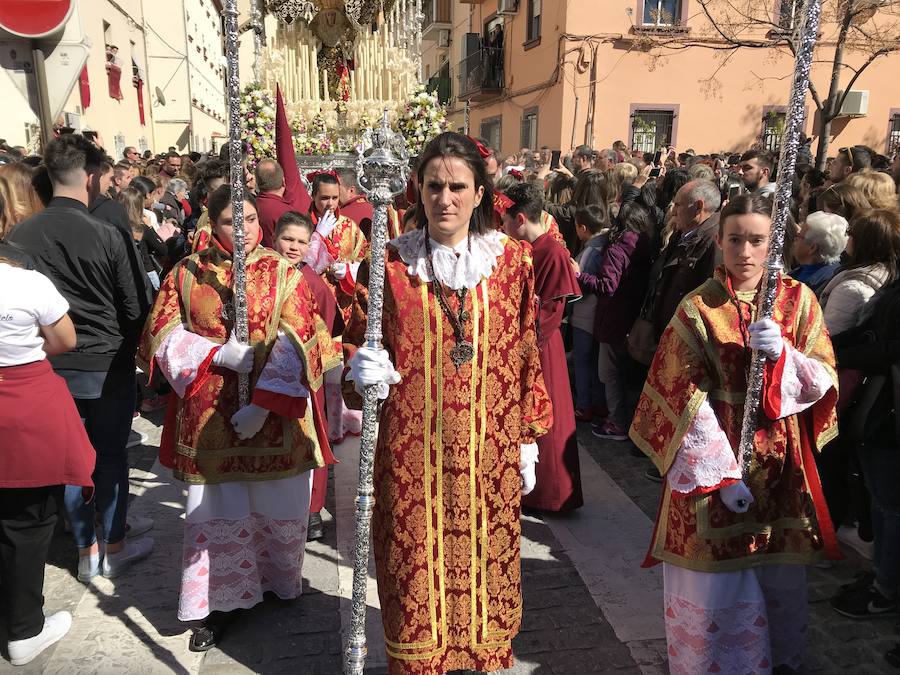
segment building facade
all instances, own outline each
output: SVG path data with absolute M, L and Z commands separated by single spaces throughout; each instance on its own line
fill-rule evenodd
M 119 152 L 126 145 L 153 147 L 154 141 L 150 117 L 150 100 L 147 83 L 147 59 L 141 0 L 79 0 L 65 30 L 66 38 L 71 38 L 69 48 L 73 59 L 83 58 L 85 48 L 87 58 L 81 71 L 68 78 L 68 71 L 53 65 L 54 54 L 66 49 L 49 40 L 43 42 L 48 58 L 47 75 L 52 100 L 70 91 L 60 102 L 60 114 L 53 119 L 58 128 L 95 132 L 110 153 Z M 0 96 L 4 102 L 0 135 L 10 143 L 35 149 L 39 148 L 39 120 L 30 43 L 0 37 Z
M 649 152 L 664 144 L 700 152 L 740 151 L 757 142 L 777 150 L 794 61 L 784 48 L 715 50 L 715 30 L 695 0 L 572 0 L 563 3 L 538 0 L 488 0 L 468 2 L 453 0 L 444 16 L 426 13 L 426 43 L 423 53 L 429 74 L 449 74 L 451 120 L 454 128 L 485 137 L 505 155 L 522 148 L 547 146 L 567 152 L 584 142 L 599 150 L 620 139 L 634 149 Z M 877 59 L 853 84 L 842 114 L 830 127 L 831 155 L 838 147 L 864 143 L 884 153 L 900 142 L 900 89 L 895 84 L 900 68 L 900 52 Z M 761 26 L 755 39 L 766 41 L 778 27 L 779 12 L 795 3 L 790 0 L 771 0 L 774 26 Z M 816 63 L 811 78 L 827 94 L 831 64 Z M 817 144 L 818 114 L 810 97 L 805 131 Z M 847 65 L 857 67 L 866 55 L 847 49 Z M 822 50 L 833 50 L 826 37 Z
M 180 151 L 208 152 L 220 147 L 227 133 L 227 112 L 225 96 L 225 64 L 220 0 L 167 0 L 163 2 L 143 0 L 146 14 L 148 64 L 154 83 L 152 101 L 154 131 L 158 151 L 173 147 Z

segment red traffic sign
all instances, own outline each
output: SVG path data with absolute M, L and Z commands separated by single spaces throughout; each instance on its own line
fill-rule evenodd
M 75 0 L 1 0 L 0 5 L 0 29 L 17 36 L 31 39 L 40 38 L 53 34 L 63 28 L 73 10 Z

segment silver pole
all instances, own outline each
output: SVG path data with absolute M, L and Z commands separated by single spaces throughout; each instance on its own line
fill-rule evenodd
M 803 24 L 796 38 L 796 57 L 789 104 L 782 140 L 769 246 L 766 263 L 766 269 L 758 296 L 758 311 L 757 320 L 771 318 L 776 298 L 782 264 L 782 253 L 791 200 L 792 181 L 795 170 L 796 158 L 805 119 L 805 100 L 821 12 L 820 0 L 806 0 Z M 745 481 L 750 478 L 754 454 L 754 439 L 758 424 L 758 412 L 762 391 L 765 355 L 754 349 L 749 372 L 739 451 L 739 459 Z
M 264 4 L 263 0 L 251 0 L 249 15 L 250 19 L 250 24 L 253 31 L 253 47 L 254 51 L 253 72 L 255 82 L 260 83 L 262 71 L 262 55 L 264 35 Z
M 227 94 L 229 109 L 229 149 L 233 228 L 233 307 L 234 331 L 241 344 L 248 344 L 248 326 L 247 313 L 245 253 L 245 236 L 243 216 L 244 175 L 242 161 L 242 154 L 238 34 L 236 0 L 226 0 L 223 12 L 224 16 L 225 42 L 227 65 Z M 249 375 L 239 373 L 238 380 L 239 406 L 243 407 L 249 403 Z
M 402 135 L 392 132 L 385 109 L 380 129 L 366 131 L 358 149 L 357 168 L 358 181 L 363 192 L 373 205 L 374 213 L 371 231 L 371 256 L 368 291 L 369 295 L 365 346 L 376 349 L 381 349 L 383 297 L 385 269 L 385 250 L 387 242 L 387 207 L 393 196 L 404 189 L 409 172 L 408 155 Z M 373 466 L 378 430 L 379 400 L 377 396 L 377 386 L 367 386 L 363 393 L 363 416 L 360 449 L 356 518 L 353 585 L 352 589 L 350 630 L 346 650 L 345 673 L 349 675 L 362 675 L 367 653 L 365 623 L 371 517 L 374 507 Z

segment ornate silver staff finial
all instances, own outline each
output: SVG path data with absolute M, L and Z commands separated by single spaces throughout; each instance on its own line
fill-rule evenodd
M 789 104 L 784 129 L 779 160 L 777 185 L 773 208 L 771 232 L 765 272 L 758 296 L 758 311 L 757 320 L 771 318 L 777 294 L 782 263 L 782 255 L 791 199 L 792 181 L 795 171 L 796 159 L 805 117 L 805 100 L 821 12 L 820 0 L 806 0 L 803 14 L 804 20 L 796 39 L 796 57 Z M 758 424 L 758 410 L 762 392 L 763 372 L 766 356 L 754 350 L 748 376 L 747 390 L 738 457 L 745 481 L 749 480 L 754 453 L 754 439 Z
M 409 173 L 408 154 L 403 136 L 391 130 L 386 109 L 380 129 L 366 129 L 357 150 L 357 179 L 362 190 L 374 207 L 371 235 L 368 314 L 365 336 L 367 348 L 381 348 L 383 296 L 387 223 L 387 207 L 393 196 L 404 189 Z M 363 394 L 363 416 L 360 447 L 358 489 L 356 504 L 356 530 L 350 630 L 346 651 L 345 672 L 349 675 L 362 675 L 367 653 L 365 622 L 371 516 L 374 508 L 373 463 L 377 437 L 379 405 L 376 386 L 367 386 Z
M 244 174 L 242 162 L 242 154 L 239 65 L 237 11 L 236 0 L 226 0 L 223 11 L 224 17 L 225 47 L 227 63 L 227 93 L 229 109 L 229 149 L 233 228 L 233 262 L 232 267 L 233 283 L 234 331 L 241 344 L 248 344 L 247 300 L 246 295 L 245 236 L 243 216 Z M 239 373 L 238 380 L 239 406 L 243 407 L 249 403 L 249 375 Z

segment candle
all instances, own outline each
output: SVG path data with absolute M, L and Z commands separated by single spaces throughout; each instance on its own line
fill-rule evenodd
M 329 88 L 328 80 L 327 71 L 323 70 L 322 75 L 324 94 L 324 101 L 330 101 Z
M 312 71 L 313 97 L 312 95 L 313 100 L 318 101 L 320 100 L 320 90 L 319 73 L 318 69 L 313 69 Z
M 308 60 L 309 55 L 307 50 L 301 50 L 303 77 L 302 99 L 311 99 L 311 92 L 310 69 Z

